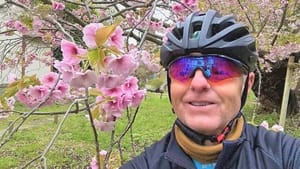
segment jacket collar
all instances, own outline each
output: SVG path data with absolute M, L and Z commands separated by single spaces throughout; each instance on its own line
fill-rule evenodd
M 170 134 L 170 136 L 166 151 L 164 155 L 166 159 L 173 163 L 186 169 L 195 169 L 195 167 L 191 159 L 180 147 L 175 138 L 174 127 L 173 125 L 173 128 Z M 217 161 L 216 168 L 224 166 L 225 163 L 229 163 L 227 162 L 230 161 L 231 155 L 235 152 L 245 139 L 245 135 L 244 131 L 245 131 L 246 122 L 244 121 L 243 131 L 241 137 L 238 139 L 230 141 L 228 140 L 224 140 L 223 143 L 223 149 L 220 154 Z M 243 119 L 245 120 L 244 116 Z

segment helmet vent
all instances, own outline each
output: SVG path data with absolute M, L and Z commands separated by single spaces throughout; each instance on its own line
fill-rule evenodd
M 192 25 L 193 31 L 191 35 L 190 33 L 191 37 L 189 38 L 199 38 L 199 34 L 201 30 L 202 26 L 202 22 L 196 22 L 198 23 L 193 23 L 193 27 Z
M 172 34 L 179 40 L 181 40 L 183 36 L 183 28 L 176 28 L 178 29 L 173 29 Z
M 223 40 L 228 42 L 233 41 L 240 38 L 241 37 L 245 36 L 249 34 L 249 31 L 243 27 L 240 28 L 234 31 L 232 31 L 223 38 Z
M 218 24 L 213 24 L 212 27 L 212 36 L 213 36 L 218 33 L 225 29 L 226 28 L 234 24 L 233 22 L 224 22 L 226 23 Z

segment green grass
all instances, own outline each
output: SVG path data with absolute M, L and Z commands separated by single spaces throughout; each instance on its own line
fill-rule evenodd
M 47 168 L 86 168 L 89 164 L 91 159 L 95 154 L 95 149 L 92 130 L 89 122 L 82 112 L 77 114 L 71 114 L 65 122 L 57 139 L 47 155 Z M 41 116 L 33 115 L 25 122 L 23 126 L 11 139 L 11 140 L 0 149 L 0 169 L 19 168 L 38 155 L 43 152 L 51 139 L 58 125 L 54 120 L 54 116 Z M 130 134 L 126 135 L 122 142 L 122 149 L 126 160 L 143 151 L 144 147 L 149 145 L 164 136 L 170 129 L 175 118 L 174 114 L 172 113 L 167 94 L 164 94 L 161 99 L 159 94 L 149 93 L 147 97 L 140 107 L 136 120 L 132 128 L 133 133 L 134 147 L 137 153 L 133 153 L 130 138 Z M 263 120 L 267 120 L 272 125 L 278 122 L 280 116 L 276 113 L 258 114 L 254 123 L 259 125 Z M 293 125 L 291 119 L 287 119 L 285 132 L 300 138 L 300 129 Z M 251 120 L 254 107 L 253 96 L 251 96 L 244 109 L 244 113 L 247 119 Z M 107 149 L 110 141 L 110 137 L 109 133 L 100 133 L 99 138 L 101 149 Z M 120 135 L 126 125 L 126 113 L 123 117 L 117 124 L 116 129 L 116 136 Z M 10 121 L 14 120 L 18 115 L 14 114 L 5 120 L 0 121 L 0 134 L 6 128 Z M 110 164 L 116 168 L 120 165 L 120 160 L 117 156 L 118 152 L 115 149 Z M 60 111 L 61 107 L 48 107 L 40 111 Z M 42 164 L 38 161 L 28 168 L 37 168 Z M 62 120 L 62 115 L 59 115 L 58 122 Z

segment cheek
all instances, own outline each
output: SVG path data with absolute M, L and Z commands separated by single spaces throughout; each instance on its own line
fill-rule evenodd
M 172 103 L 174 105 L 173 103 L 176 102 L 184 95 L 185 87 L 184 85 L 180 85 L 179 83 L 173 82 L 170 85 L 170 91 Z
M 242 79 L 236 79 L 234 83 L 229 83 L 221 87 L 217 87 L 219 88 L 214 90 L 217 91 L 218 95 L 222 100 L 223 104 L 223 109 L 227 109 L 223 111 L 229 111 L 233 113 L 235 113 L 240 110 L 239 109 L 241 104 L 241 100 L 243 87 L 242 85 L 243 83 Z M 237 85 L 238 84 L 240 85 Z

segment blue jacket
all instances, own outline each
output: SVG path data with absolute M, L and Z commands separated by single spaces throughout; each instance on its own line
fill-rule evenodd
M 300 139 L 297 139 L 280 132 L 269 131 L 262 127 L 257 127 L 245 123 L 242 136 L 238 139 L 233 141 L 223 141 L 223 149 L 218 158 L 216 164 L 216 169 L 300 169 Z M 196 169 L 190 157 L 184 153 L 176 141 L 173 128 L 173 130 L 160 140 L 148 148 L 140 155 L 136 157 L 121 167 L 120 169 Z

